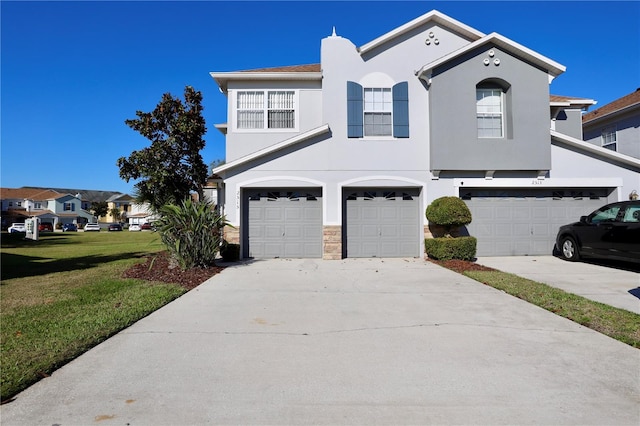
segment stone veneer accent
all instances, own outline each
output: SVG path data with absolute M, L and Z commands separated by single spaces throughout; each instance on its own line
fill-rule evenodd
M 323 226 L 323 260 L 338 260 L 342 259 L 342 244 L 341 225 L 333 225 L 331 226 Z
M 240 244 L 240 231 L 239 227 L 233 228 L 229 226 L 225 226 L 224 229 L 224 239 L 229 243 L 236 244 Z

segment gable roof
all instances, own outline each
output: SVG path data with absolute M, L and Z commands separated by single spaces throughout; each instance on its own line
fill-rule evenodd
M 586 114 L 582 118 L 582 123 L 585 124 L 626 110 L 640 105 L 640 87 L 633 92 Z
M 547 71 L 551 80 L 564 72 L 566 67 L 497 33 L 494 32 L 479 39 L 456 51 L 442 57 L 426 65 L 415 71 L 415 75 L 426 81 L 430 79 L 432 71 L 436 68 L 473 50 L 486 44 L 493 44 Z
M 227 72 L 211 72 L 210 75 L 216 82 L 223 93 L 227 92 L 228 81 L 233 80 L 239 81 L 272 80 L 316 80 L 320 81 L 322 78 L 321 64 L 316 63 L 313 64 L 286 66 L 237 71 Z
M 436 23 L 466 37 L 471 40 L 476 40 L 484 36 L 484 33 L 478 31 L 436 10 L 433 10 L 365 44 L 358 49 L 359 53 L 362 55 L 416 28 L 431 22 Z

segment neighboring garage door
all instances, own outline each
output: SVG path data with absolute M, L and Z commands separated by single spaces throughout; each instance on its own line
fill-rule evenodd
M 472 223 L 467 227 L 470 234 L 478 239 L 477 256 L 530 255 L 552 255 L 557 230 L 562 225 L 578 221 L 581 215 L 586 215 L 608 202 L 607 197 L 611 190 L 602 188 L 573 190 L 561 189 L 515 189 L 493 190 L 469 189 L 461 190 L 461 195 L 472 212 Z
M 256 258 L 322 258 L 322 201 L 320 189 L 264 189 L 246 191 L 246 205 L 248 205 L 248 215 L 244 225 L 248 231 L 245 237 L 245 256 Z
M 353 258 L 358 257 L 415 257 L 420 256 L 420 240 L 423 233 L 420 232 L 420 204 L 419 200 L 420 190 L 410 188 L 354 189 L 345 188 L 343 193 L 346 230 L 346 245 L 343 240 L 343 245 L 346 249 L 345 256 Z

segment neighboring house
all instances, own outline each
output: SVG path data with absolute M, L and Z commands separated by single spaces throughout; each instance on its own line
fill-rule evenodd
M 107 214 L 103 219 L 104 222 L 114 223 L 117 222 L 128 222 L 128 216 L 132 211 L 132 207 L 135 202 L 135 198 L 131 196 L 126 194 L 119 194 L 115 194 L 107 199 L 107 203 L 108 207 Z M 114 216 L 113 211 L 115 208 L 119 213 L 118 217 Z
M 557 229 L 608 202 L 626 199 L 633 190 L 640 190 L 640 161 L 584 142 L 580 136 L 580 114 L 594 101 L 550 95 L 548 86 L 566 67 L 497 33 L 487 35 L 434 10 L 359 47 L 335 33 L 321 41 L 320 63 L 243 71 L 210 73 L 228 100 L 228 122 L 215 126 L 226 135 L 226 163 L 211 171 L 217 179 L 219 205 L 233 227 L 225 230 L 226 241 L 240 243 L 243 257 L 309 257 L 333 259 L 348 257 L 422 257 L 424 237 L 431 237 L 424 210 L 435 198 L 457 195 L 466 201 L 474 217 L 467 231 L 478 238 L 478 256 L 551 254 Z
M 13 222 L 21 222 L 30 217 L 37 217 L 43 222 L 51 223 L 55 228 L 66 223 L 82 224 L 92 220 L 93 216 L 87 211 L 82 208 L 82 201 L 74 195 L 60 193 L 54 190 L 35 188 L 0 188 L 0 197 L 2 208 L 3 227 Z
M 583 139 L 588 142 L 631 157 L 640 158 L 640 88 L 636 91 L 583 115 L 582 119 Z

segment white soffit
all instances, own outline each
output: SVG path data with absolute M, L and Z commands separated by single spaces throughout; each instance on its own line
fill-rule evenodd
M 229 80 L 238 81 L 305 81 L 322 80 L 322 72 L 245 72 L 210 72 L 210 76 L 214 79 L 223 93 L 226 93 L 227 89 L 227 84 Z
M 252 153 L 220 166 L 212 170 L 212 174 L 218 174 L 248 162 L 296 144 L 313 137 L 320 135 L 329 131 L 329 124 L 325 124 L 321 126 L 302 133 L 280 142 Z
M 389 41 L 430 21 L 434 22 L 452 30 L 472 40 L 480 39 L 484 34 L 458 21 L 443 14 L 436 10 L 433 10 L 425 14 L 363 45 L 358 50 L 361 55 Z
M 466 46 L 440 58 L 437 60 L 425 65 L 414 73 L 416 76 L 429 78 L 432 70 L 464 54 L 485 44 L 491 43 L 528 61 L 544 69 L 548 70 L 550 77 L 556 77 L 565 71 L 566 67 L 497 33 L 494 32 L 469 44 Z

